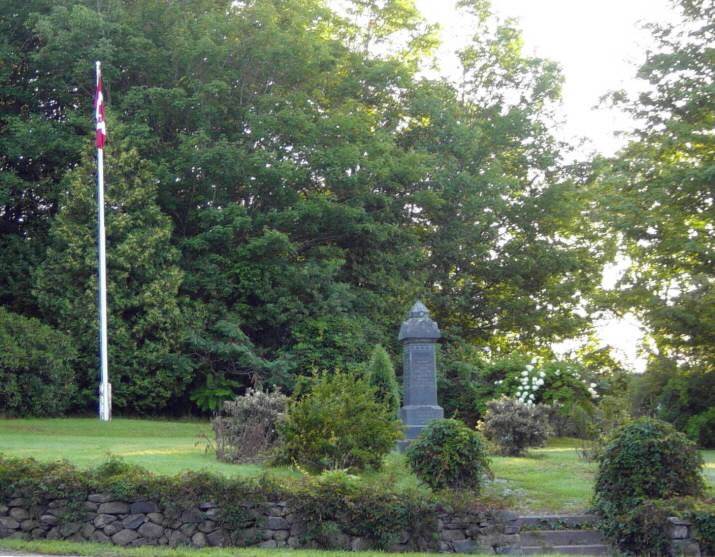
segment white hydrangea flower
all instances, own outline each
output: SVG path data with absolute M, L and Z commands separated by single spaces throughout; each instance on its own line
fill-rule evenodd
M 529 364 L 525 366 L 526 370 L 531 371 L 534 369 L 534 365 L 530 364 Z

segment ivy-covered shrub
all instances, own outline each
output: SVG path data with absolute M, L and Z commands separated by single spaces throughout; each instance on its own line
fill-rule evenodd
M 0 414 L 15 416 L 51 416 L 63 414 L 72 402 L 76 390 L 72 365 L 76 354 L 70 338 L 35 319 L 10 312 L 0 306 Z
M 668 555 L 670 541 L 667 534 L 666 521 L 669 516 L 673 516 L 672 504 L 677 498 L 703 495 L 704 484 L 701 472 L 703 461 L 694 444 L 669 423 L 649 418 L 641 418 L 618 429 L 598 456 L 598 468 L 595 485 L 594 507 L 601 517 L 601 528 L 622 552 L 635 555 Z
M 419 479 L 434 489 L 468 489 L 478 493 L 484 476 L 491 475 L 486 445 L 481 435 L 458 420 L 450 419 L 432 421 L 410 446 L 407 452 L 407 459 L 410 467 Z
M 700 447 L 710 449 L 715 448 L 715 407 L 711 407 L 710 409 L 691 417 L 687 423 L 686 432 L 690 439 L 696 442 Z
M 383 458 L 402 437 L 402 425 L 389 408 L 377 400 L 375 390 L 366 379 L 340 372 L 331 375 L 326 373 L 314 377 L 309 393 L 289 404 L 286 418 L 279 427 L 282 442 L 278 462 L 296 464 L 313 472 L 328 470 L 361 470 L 367 468 L 379 469 Z
M 224 401 L 222 411 L 211 422 L 215 434 L 217 459 L 229 462 L 259 462 L 267 459 L 279 443 L 278 426 L 279 422 L 284 419 L 287 405 L 288 397 L 278 391 L 266 392 L 259 390 L 249 389 L 245 396 L 238 397 L 231 401 Z
M 381 345 L 376 345 L 373 351 L 367 369 L 367 375 L 370 383 L 376 390 L 376 395 L 379 401 L 386 405 L 394 415 L 398 415 L 401 400 L 399 387 L 393 365 L 387 352 Z
M 600 527 L 606 537 L 614 542 L 622 554 L 637 556 L 645 555 L 654 556 L 667 556 L 673 554 L 672 540 L 670 532 L 671 525 L 669 521 L 671 517 L 684 519 L 690 522 L 692 529 L 692 537 L 699 544 L 702 555 L 715 555 L 715 504 L 701 501 L 691 497 L 669 499 L 644 499 L 636 501 L 629 508 L 623 508 L 617 513 L 602 515 Z
M 528 447 L 544 446 L 549 434 L 548 408 L 542 405 L 536 405 L 520 400 L 503 397 L 500 399 L 487 402 L 487 411 L 480 428 L 488 439 L 497 445 L 500 454 L 511 456 L 523 455 Z
M 680 496 L 696 496 L 702 494 L 704 485 L 701 473 L 703 461 L 694 443 L 668 423 L 650 418 L 640 418 L 616 431 L 612 439 L 606 445 L 598 460 L 598 468 L 595 485 L 596 503 L 603 501 L 618 506 L 630 506 L 633 499 L 655 498 L 662 499 Z

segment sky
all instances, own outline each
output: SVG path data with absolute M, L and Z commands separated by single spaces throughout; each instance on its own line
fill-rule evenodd
M 585 140 L 577 152 L 584 156 L 595 151 L 608 155 L 615 153 L 625 140 L 616 136 L 616 131 L 627 130 L 632 124 L 623 114 L 596 107 L 603 95 L 614 90 L 638 91 L 636 71 L 645 56 L 646 50 L 653 44 L 648 31 L 641 28 L 642 23 L 678 20 L 678 14 L 668 0 L 492 0 L 492 9 L 500 19 L 515 18 L 523 33 L 525 53 L 553 60 L 560 65 L 564 76 L 563 98 L 560 114 L 563 123 L 556 135 L 572 143 Z M 456 0 L 416 0 L 416 4 L 428 20 L 441 24 L 443 45 L 438 54 L 441 75 L 457 76 L 453 51 L 470 38 L 471 30 L 455 9 Z M 637 351 L 643 334 L 640 324 L 633 315 L 620 320 L 605 319 L 597 324 L 598 333 L 604 343 L 612 346 L 616 355 L 634 371 L 643 371 L 644 362 Z M 612 285 L 624 267 L 624 261 L 605 270 L 604 286 Z

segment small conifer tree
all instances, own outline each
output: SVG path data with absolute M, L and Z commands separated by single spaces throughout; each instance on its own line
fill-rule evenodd
M 380 345 L 376 345 L 372 353 L 368 366 L 368 372 L 367 374 L 369 382 L 376 390 L 376 395 L 378 400 L 387 406 L 392 414 L 397 415 L 400 407 L 400 391 L 392 362 L 386 350 Z

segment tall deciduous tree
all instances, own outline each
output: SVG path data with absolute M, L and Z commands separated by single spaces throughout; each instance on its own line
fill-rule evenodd
M 659 46 L 649 54 L 637 73 L 646 88 L 636 99 L 616 93 L 615 100 L 638 122 L 631 141 L 614 161 L 601 161 L 601 205 L 603 217 L 623 240 L 623 252 L 632 261 L 618 288 L 616 306 L 637 312 L 647 325 L 660 354 L 688 367 L 699 368 L 715 374 L 715 197 L 715 84 L 713 80 L 713 65 L 715 61 L 715 4 L 710 0 L 681 0 L 683 21 L 678 25 L 650 26 Z

